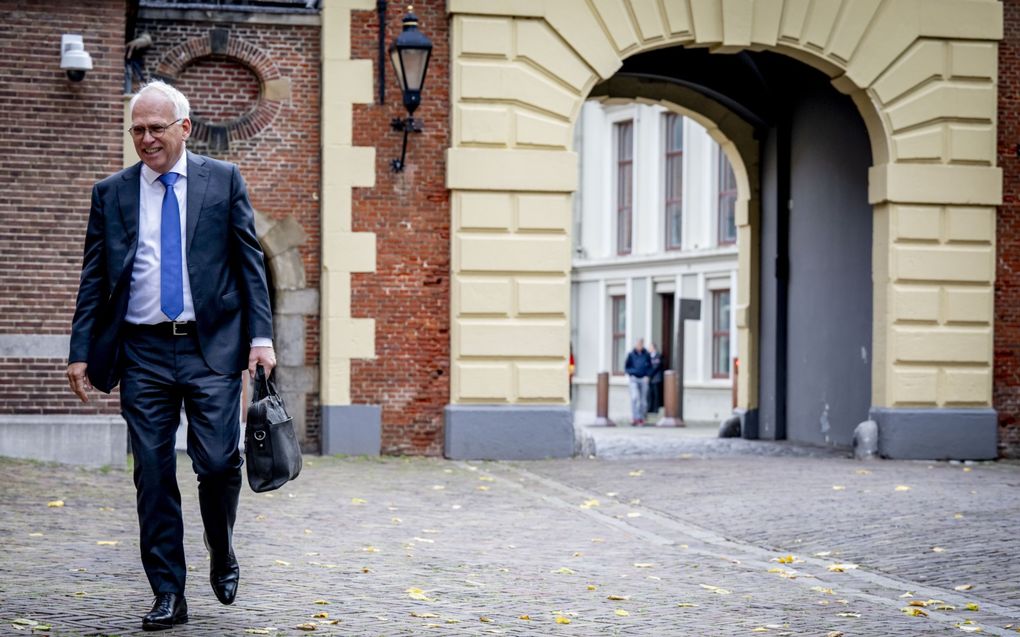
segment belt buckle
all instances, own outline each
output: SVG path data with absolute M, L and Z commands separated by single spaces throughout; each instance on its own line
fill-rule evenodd
M 188 336 L 186 329 L 187 321 L 172 321 L 172 336 Z M 181 331 L 177 331 L 180 325 Z

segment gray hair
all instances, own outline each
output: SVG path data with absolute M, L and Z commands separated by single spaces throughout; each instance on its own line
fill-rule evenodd
M 187 98 L 177 89 L 171 85 L 159 80 L 153 80 L 144 85 L 139 90 L 132 98 L 129 104 L 129 113 L 132 113 L 136 103 L 143 94 L 154 91 L 160 93 L 171 101 L 174 107 L 175 116 L 179 119 L 188 118 L 190 115 L 190 104 Z

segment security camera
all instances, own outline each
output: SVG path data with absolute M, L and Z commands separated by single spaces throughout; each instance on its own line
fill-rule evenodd
M 61 41 L 61 61 L 60 68 L 65 70 L 70 81 L 79 82 L 83 80 L 87 72 L 93 68 L 91 56 L 84 49 L 83 39 L 81 35 L 73 34 L 63 34 Z

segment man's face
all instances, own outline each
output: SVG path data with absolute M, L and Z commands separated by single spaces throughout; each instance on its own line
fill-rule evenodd
M 643 339 L 638 339 L 636 342 L 635 346 L 635 350 L 641 352 L 644 348 L 644 344 Z
M 186 118 L 172 125 L 176 119 L 172 101 L 162 94 L 152 91 L 140 96 L 132 111 L 132 128 L 145 126 L 146 130 L 141 136 L 132 134 L 136 151 L 141 161 L 154 171 L 160 174 L 168 172 L 178 160 L 183 150 L 185 140 L 189 137 L 191 129 L 190 119 Z M 153 126 L 166 126 L 164 133 L 156 138 L 147 128 Z

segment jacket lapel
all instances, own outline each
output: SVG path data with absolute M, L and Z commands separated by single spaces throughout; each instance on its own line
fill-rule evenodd
M 190 251 L 201 212 L 209 180 L 209 171 L 205 164 L 205 159 L 188 151 L 187 200 L 186 239 L 186 254 L 190 255 Z
M 139 208 L 140 172 L 141 162 L 124 171 L 122 181 L 118 186 L 118 199 L 125 242 L 128 247 L 125 256 L 121 271 L 123 271 L 132 265 L 136 251 L 140 209 Z

